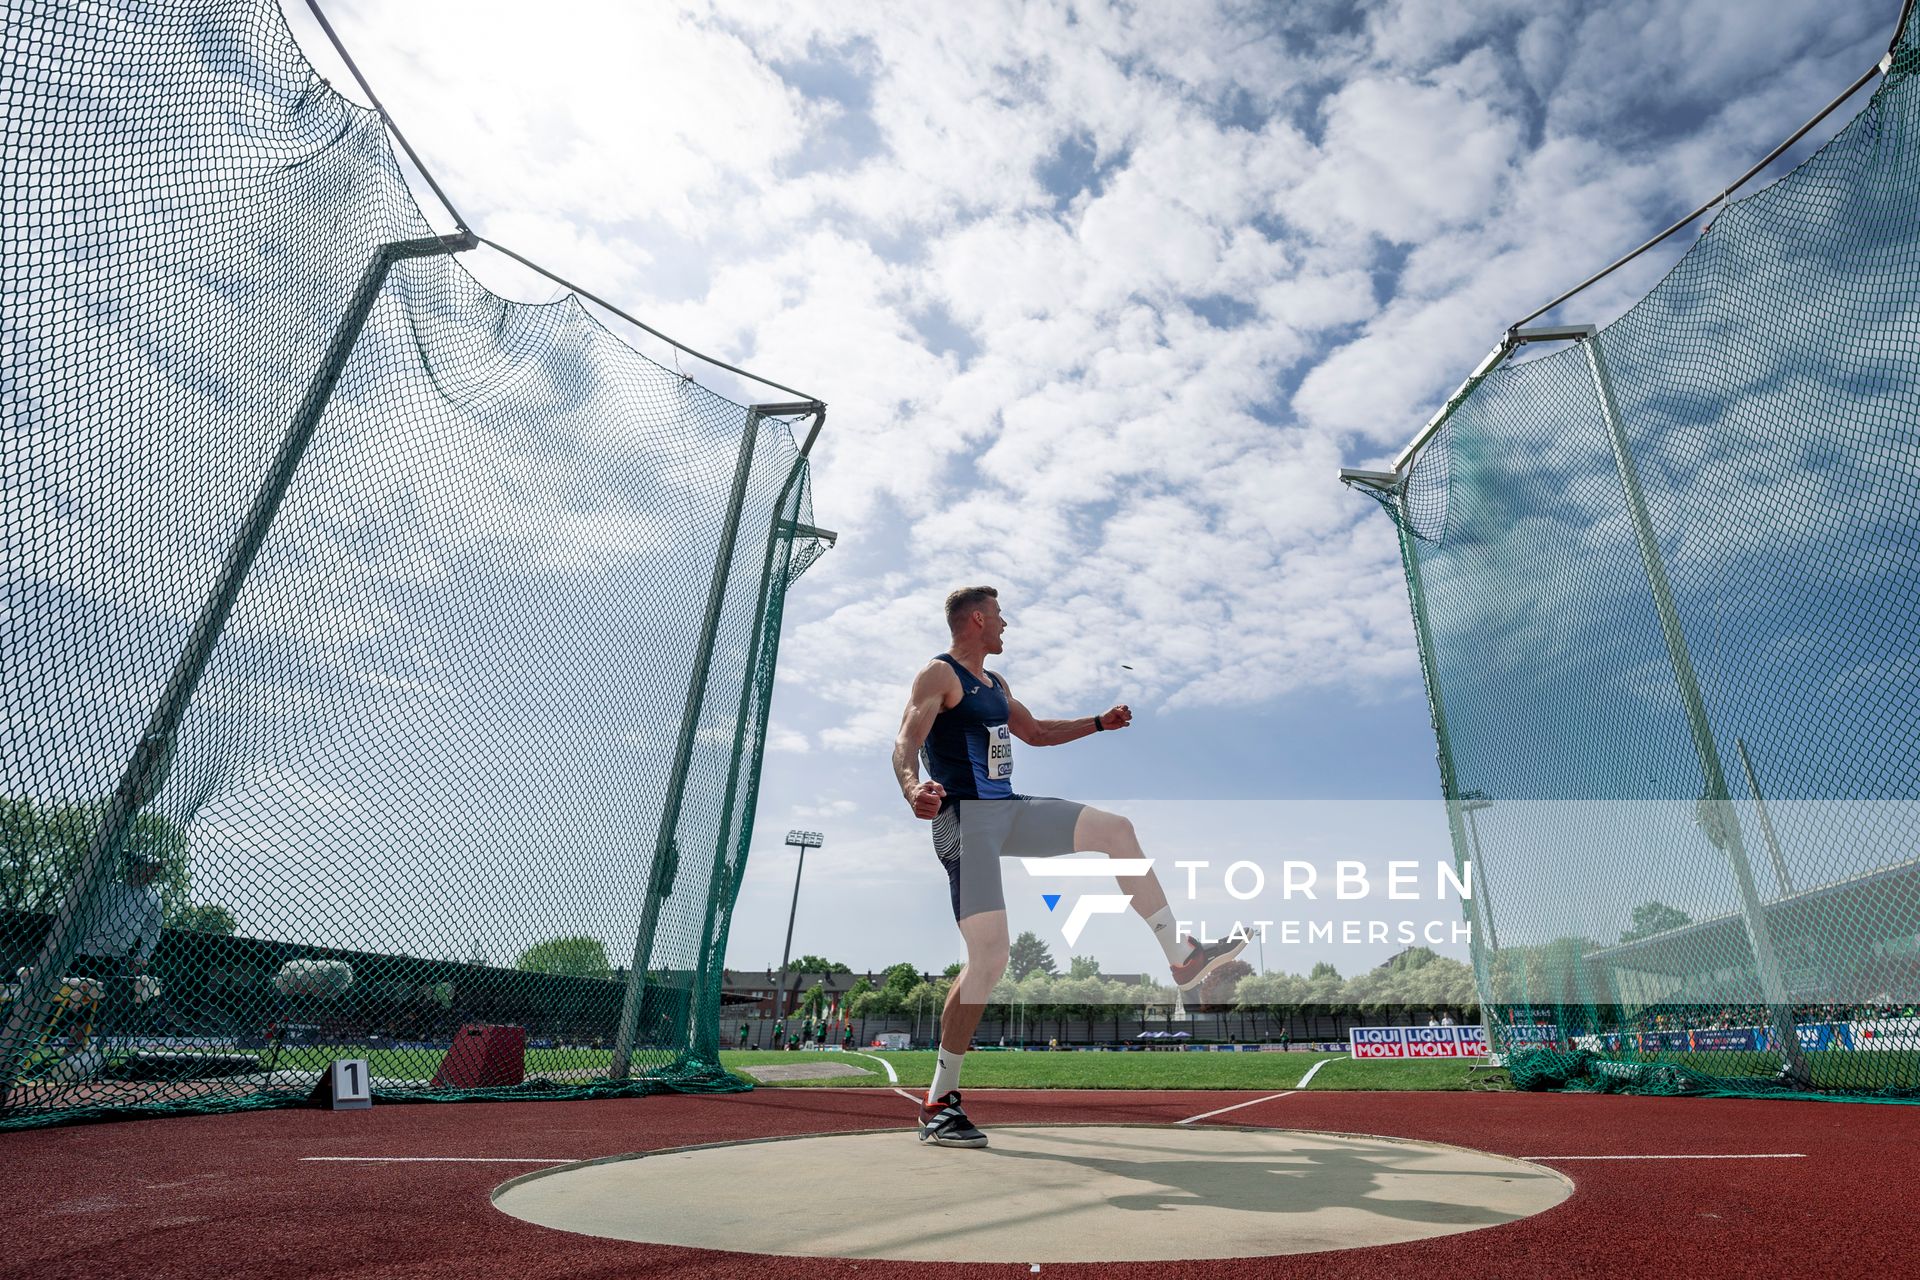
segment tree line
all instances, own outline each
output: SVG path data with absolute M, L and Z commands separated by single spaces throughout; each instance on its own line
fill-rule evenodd
M 1224 965 L 1184 1000 L 1187 1011 L 1209 1013 L 1261 1013 L 1281 1018 L 1322 1013 L 1408 1009 L 1478 1018 L 1479 1000 L 1471 966 L 1416 947 L 1382 966 L 1346 978 L 1324 961 L 1305 975 L 1276 972 L 1258 974 L 1242 960 Z M 1177 1003 L 1174 986 L 1144 976 L 1130 982 L 1103 974 L 1095 957 L 1073 956 L 1067 973 L 1060 973 L 1041 939 L 1029 932 L 1016 939 L 1010 950 L 1018 958 L 994 988 L 988 1002 L 989 1018 L 1105 1020 L 1123 1008 L 1139 1008 L 1143 1017 L 1162 1017 Z M 938 1013 L 963 965 L 955 961 L 940 977 L 929 977 L 907 962 L 890 966 L 874 982 L 862 977 L 846 994 L 841 1014 L 860 1019 Z M 830 996 L 818 982 L 803 992 L 793 1011 L 796 1017 L 824 1015 Z M 804 969 L 809 973 L 848 972 L 845 965 Z
M 106 808 L 103 804 L 54 804 L 0 795 L 0 909 L 26 913 L 50 914 L 58 910 L 86 855 Z M 238 926 L 234 914 L 223 904 L 193 901 L 186 829 L 162 814 L 149 811 L 135 817 L 124 848 L 139 860 L 158 862 L 160 870 L 153 883 L 160 899 L 164 926 L 171 928 L 230 937 Z

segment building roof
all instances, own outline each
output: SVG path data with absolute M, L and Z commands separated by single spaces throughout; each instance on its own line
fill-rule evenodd
M 1782 897 L 1762 906 L 1777 952 L 1803 947 L 1815 958 L 1829 955 L 1844 964 L 1852 960 L 1842 949 L 1849 943 L 1862 956 L 1878 944 L 1912 938 L 1920 933 L 1920 859 L 1913 859 Z M 1685 977 L 1727 965 L 1730 958 L 1751 955 L 1742 913 L 1734 911 L 1587 954 L 1587 959 L 1627 970 Z

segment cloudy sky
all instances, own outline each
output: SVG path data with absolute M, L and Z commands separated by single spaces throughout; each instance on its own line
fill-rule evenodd
M 995 583 L 1013 624 L 1000 668 L 1036 715 L 1083 715 L 1125 699 L 1138 716 L 1129 732 L 1018 758 L 1016 785 L 1132 812 L 1156 857 L 1263 860 L 1445 856 L 1432 744 L 1389 521 L 1333 476 L 1393 454 L 1511 322 L 1715 193 L 1877 59 L 1898 15 L 1898 0 L 1674 0 L 1085 5 L 648 4 L 331 0 L 328 14 L 402 128 L 472 226 L 688 342 L 829 403 L 814 479 L 817 519 L 843 537 L 790 598 L 753 861 L 735 917 L 730 964 L 777 965 L 794 867 L 779 839 L 793 825 L 827 833 L 808 866 L 793 946 L 867 969 L 905 959 L 934 969 L 961 955 L 927 833 L 900 802 L 886 759 L 911 674 L 945 643 L 939 601 L 953 585 Z M 1684 235 L 1557 313 L 1563 321 L 1604 323 L 1632 304 L 1687 246 Z M 1136 922 L 1101 920 L 1081 940 L 1111 971 L 1147 968 L 1158 954 Z M 1265 965 L 1299 971 L 1326 957 L 1350 973 L 1398 947 L 1268 947 Z M 466 264 L 505 296 L 545 302 L 558 288 L 484 252 Z M 349 98 L 363 99 L 299 4 L 287 13 L 316 66 Z M 1012 921 L 1060 944 L 1058 924 L 1009 870 Z M 741 398 L 783 398 L 680 358 L 687 371 Z M 1843 125 L 1855 103 L 1813 133 L 1796 156 Z M 670 350 L 635 333 L 636 346 L 671 364 Z

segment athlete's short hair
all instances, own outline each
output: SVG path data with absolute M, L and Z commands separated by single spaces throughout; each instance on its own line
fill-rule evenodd
M 956 630 L 960 620 L 969 612 L 981 606 L 987 599 L 997 599 L 998 593 L 996 588 L 989 586 L 972 586 L 954 590 L 947 597 L 945 603 L 945 613 L 950 632 Z

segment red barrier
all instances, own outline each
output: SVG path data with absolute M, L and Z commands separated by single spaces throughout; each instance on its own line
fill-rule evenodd
M 526 1030 L 521 1026 L 470 1024 L 460 1029 L 431 1081 L 435 1088 L 471 1088 L 513 1086 L 522 1083 L 525 1077 Z

